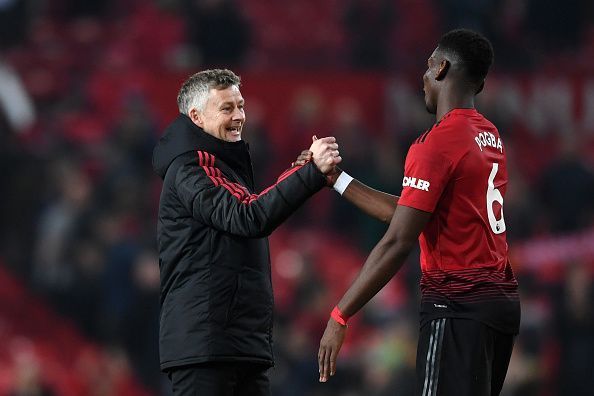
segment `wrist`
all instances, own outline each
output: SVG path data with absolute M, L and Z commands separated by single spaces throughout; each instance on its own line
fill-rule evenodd
M 338 176 L 336 180 L 333 185 L 333 189 L 339 193 L 342 196 L 344 192 L 353 179 L 354 178 L 344 171 L 342 171 Z
M 332 319 L 343 326 L 347 326 L 347 324 L 349 317 L 343 314 L 338 307 L 339 306 L 335 306 L 330 315 Z
M 337 167 L 336 167 L 334 172 L 327 175 L 326 174 L 327 183 L 328 187 L 332 188 L 335 184 L 338 178 L 343 172 L 342 170 Z

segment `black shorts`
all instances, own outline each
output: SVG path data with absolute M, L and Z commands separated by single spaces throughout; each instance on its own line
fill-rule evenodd
M 172 381 L 173 396 L 271 396 L 268 372 L 271 367 L 253 363 L 217 362 L 212 362 L 171 368 L 168 372 L 168 377 Z
M 506 374 L 513 347 L 515 336 L 510 334 L 501 333 L 482 323 L 474 320 L 450 318 L 442 318 L 433 320 L 425 324 L 420 330 L 416 364 L 417 378 L 416 395 L 421 396 L 496 396 L 500 393 Z

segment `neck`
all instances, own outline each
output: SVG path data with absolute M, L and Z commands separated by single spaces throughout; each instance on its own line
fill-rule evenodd
M 442 91 L 444 95 L 438 99 L 438 102 L 436 114 L 436 120 L 439 121 L 446 114 L 450 111 L 457 108 L 465 108 L 470 109 L 475 107 L 474 99 L 475 95 L 473 94 L 455 92 L 451 92 L 446 93 Z

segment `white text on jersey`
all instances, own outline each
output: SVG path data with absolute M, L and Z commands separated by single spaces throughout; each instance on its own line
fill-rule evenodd
M 404 176 L 402 186 L 405 187 L 410 187 L 415 188 L 421 190 L 428 191 L 429 189 L 430 183 L 427 181 L 413 177 Z
M 475 141 L 479 147 L 480 150 L 483 151 L 483 147 L 491 147 L 497 149 L 502 153 L 503 148 L 502 147 L 502 143 L 501 138 L 497 137 L 497 139 L 491 132 L 481 132 L 475 137 Z

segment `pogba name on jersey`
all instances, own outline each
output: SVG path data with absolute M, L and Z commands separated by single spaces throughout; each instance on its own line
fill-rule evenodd
M 492 133 L 488 132 L 479 132 L 475 139 L 474 139 L 480 150 L 483 151 L 483 147 L 491 147 L 499 150 L 502 154 L 503 150 L 502 143 L 500 136 L 496 138 Z

